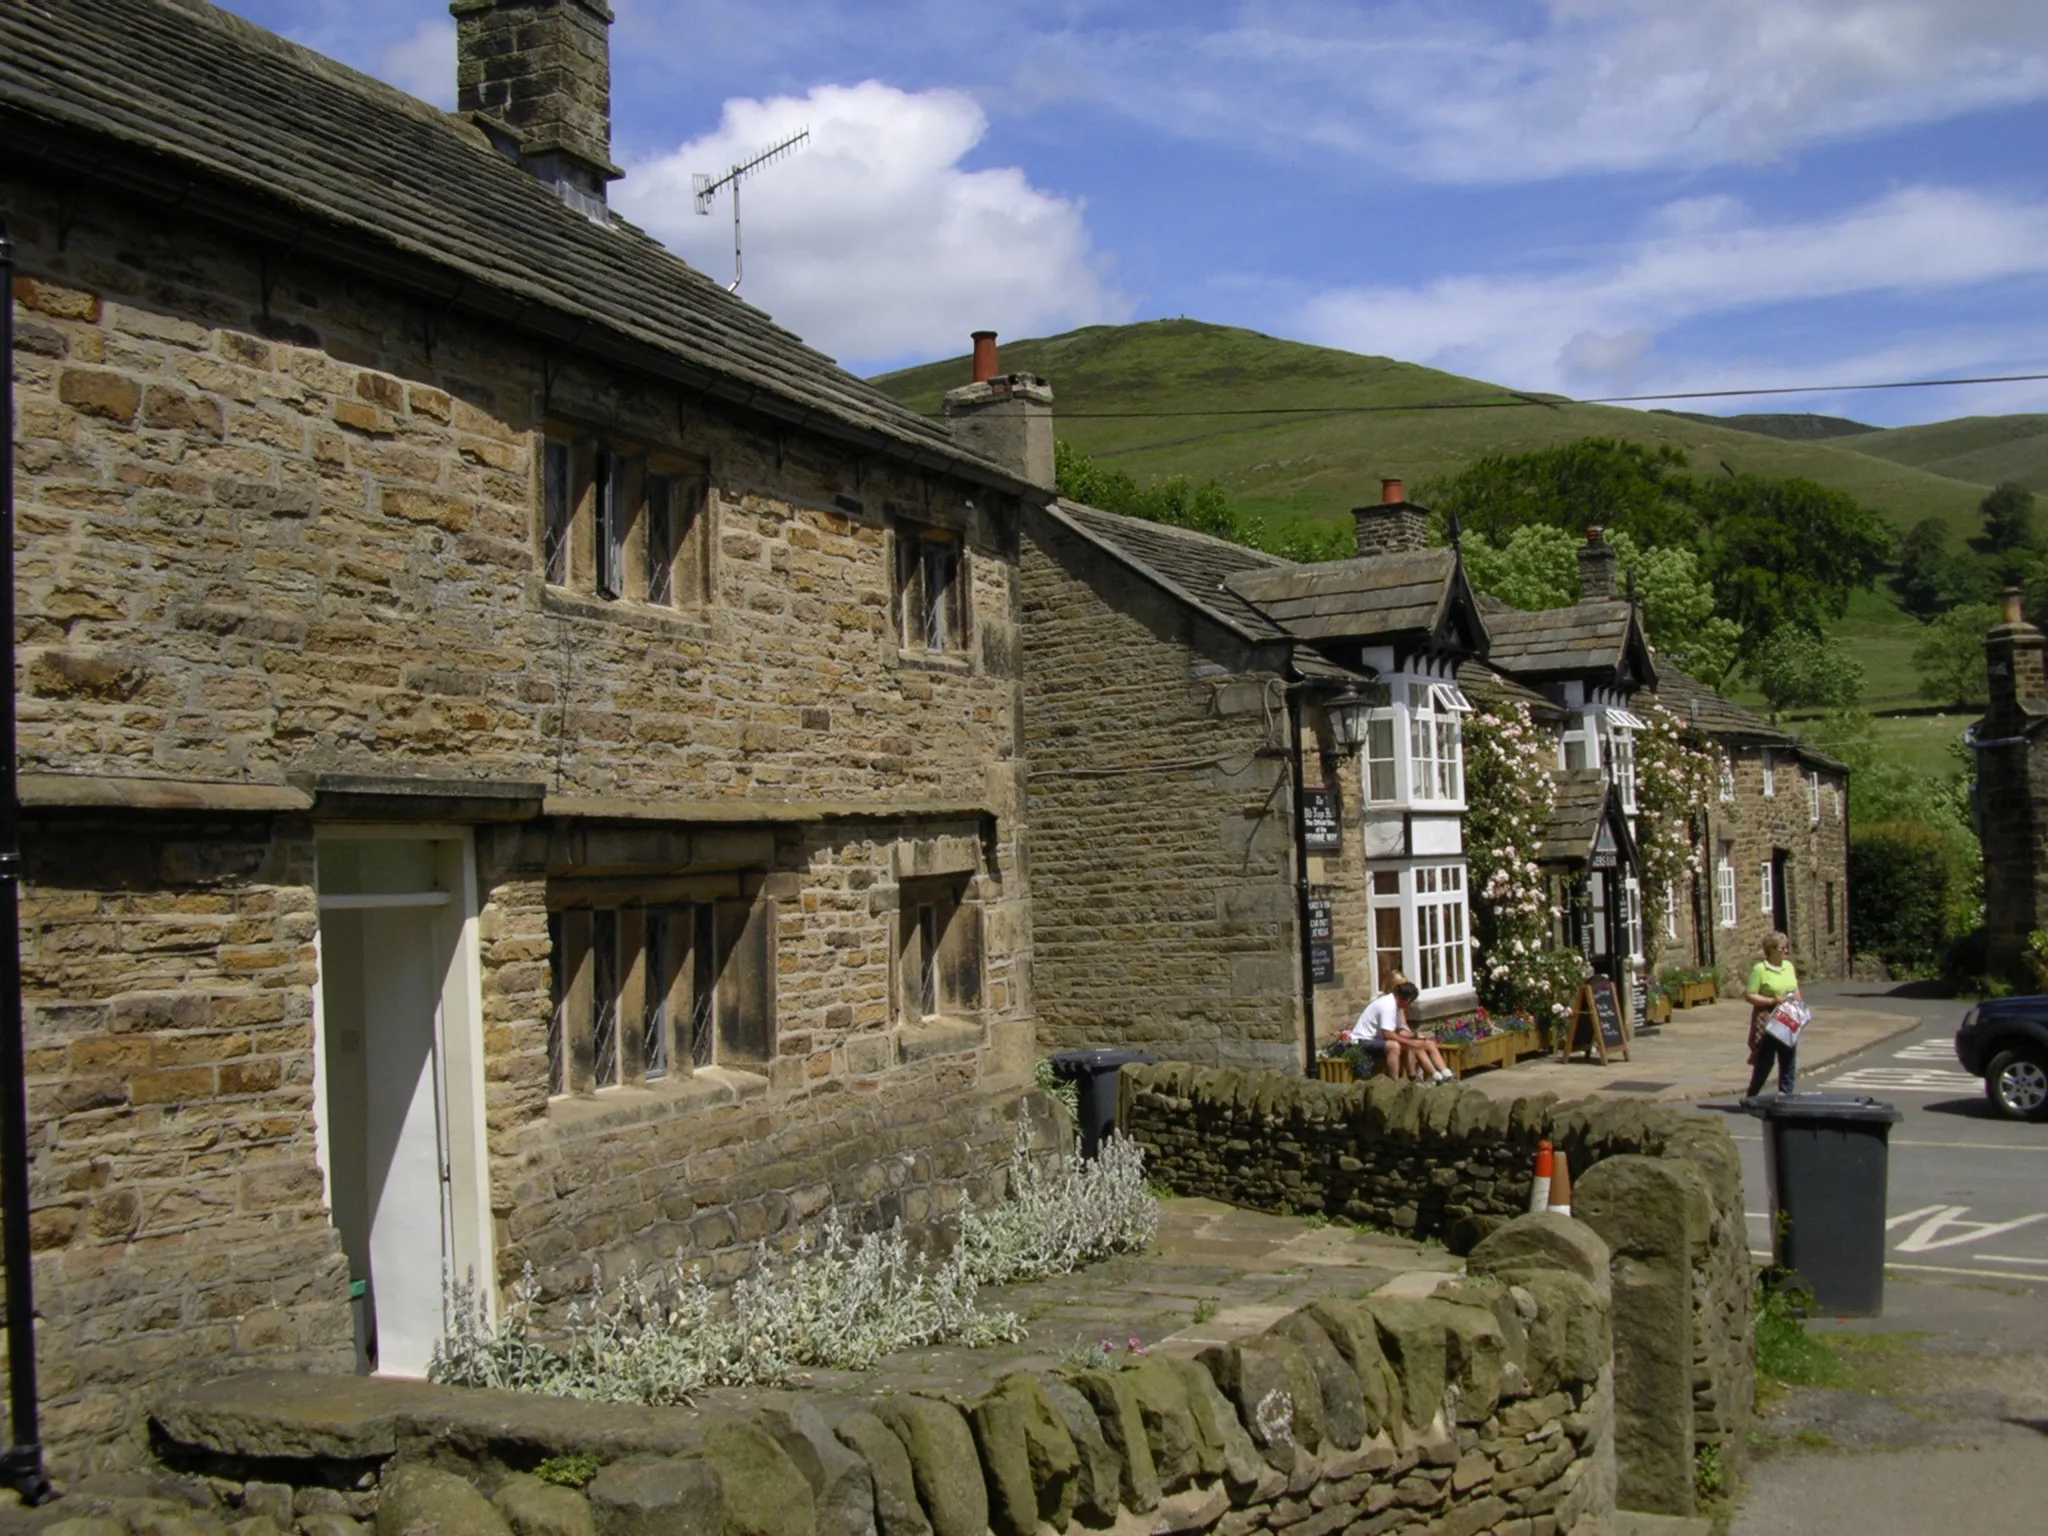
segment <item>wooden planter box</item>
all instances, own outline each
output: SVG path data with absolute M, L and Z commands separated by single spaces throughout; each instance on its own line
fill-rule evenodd
M 1318 1058 L 1317 1063 L 1318 1078 L 1322 1081 L 1336 1083 L 1348 1083 L 1355 1080 L 1355 1073 L 1351 1061 L 1343 1056 L 1333 1058 Z
M 1448 1067 L 1460 1077 L 1472 1070 L 1493 1066 L 1507 1066 L 1524 1057 L 1539 1054 L 1543 1051 L 1541 1032 L 1531 1030 L 1501 1033 L 1475 1041 L 1440 1044 Z
M 1645 1022 L 1653 1024 L 1665 1022 L 1670 1018 L 1674 1005 L 1673 997 L 1667 993 L 1650 1000 L 1647 1007 Z
M 1676 983 L 1672 1000 L 1676 1007 L 1683 1008 L 1712 1003 L 1718 999 L 1718 988 L 1715 982 L 1708 980 Z

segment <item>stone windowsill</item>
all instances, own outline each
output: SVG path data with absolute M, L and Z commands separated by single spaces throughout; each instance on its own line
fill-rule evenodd
M 728 1068 L 702 1067 L 689 1074 L 676 1074 L 647 1083 L 600 1089 L 591 1095 L 565 1095 L 548 1100 L 547 1122 L 566 1130 L 605 1129 L 653 1121 L 762 1098 L 768 1093 L 769 1082 L 765 1075 Z
M 980 1019 L 949 1016 L 935 1016 L 923 1020 L 899 1024 L 891 1032 L 895 1038 L 897 1061 L 905 1063 L 980 1049 L 987 1041 L 987 1028 Z

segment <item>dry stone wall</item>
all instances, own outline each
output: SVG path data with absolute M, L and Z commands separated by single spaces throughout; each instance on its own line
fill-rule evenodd
M 1169 1063 L 1121 1070 L 1119 1126 L 1145 1149 L 1150 1176 L 1178 1192 L 1260 1209 L 1314 1213 L 1446 1241 L 1458 1252 L 1476 1248 L 1526 1210 L 1537 1142 L 1548 1138 L 1569 1157 L 1577 1188 L 1574 1208 L 1612 1248 L 1618 1392 L 1628 1424 L 1618 1438 L 1625 1507 L 1686 1514 L 1693 1508 L 1694 1465 L 1704 1452 L 1731 1469 L 1741 1458 L 1754 1395 L 1750 1268 L 1738 1156 L 1724 1127 L 1660 1106 L 1598 1101 L 1560 1104 L 1552 1093 L 1501 1101 L 1455 1084 L 1428 1087 L 1381 1078 L 1350 1085 Z
M 1535 1536 L 1603 1531 L 1614 1504 L 1613 1426 L 1606 1251 L 1592 1232 L 1561 1217 L 1530 1217 L 1474 1256 L 1471 1276 L 1402 1275 L 1365 1300 L 1318 1302 L 1256 1335 L 1188 1354 L 1159 1352 L 1123 1368 L 1015 1371 L 980 1396 L 723 1393 L 715 1409 L 644 1409 L 389 1383 L 219 1382 L 158 1405 L 158 1447 L 198 1536 L 225 1536 L 229 1522 L 261 1517 L 306 1536 L 351 1536 L 360 1518 L 391 1534 L 427 1520 L 475 1536 L 629 1536 L 653 1530 L 781 1536 L 1020 1536 L 1102 1529 L 1123 1535 L 1368 1536 L 1414 1532 Z M 579 1493 L 529 1476 L 545 1456 L 588 1455 L 600 1468 Z M 135 1536 L 150 1536 L 146 1509 L 107 1501 Z M 234 1536 L 272 1536 L 236 1523 Z

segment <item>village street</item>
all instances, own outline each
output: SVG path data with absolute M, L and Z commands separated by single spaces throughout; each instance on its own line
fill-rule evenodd
M 1873 1095 L 1896 1105 L 1905 1116 L 1890 1137 L 1885 1315 L 1872 1320 L 1814 1320 L 1813 1332 L 1847 1334 L 1845 1379 L 1828 1387 L 1797 1389 L 1758 1422 L 1760 1445 L 1734 1531 L 1744 1536 L 1783 1532 L 1916 1532 L 1945 1527 L 1973 1532 L 2038 1531 L 2048 1475 L 2048 1253 L 2048 1126 L 2012 1123 L 1992 1115 L 1978 1080 L 1962 1073 L 1949 1045 L 1965 1001 L 1884 996 L 1864 983 L 1809 987 L 1823 1027 L 1833 1004 L 1919 1019 L 1918 1027 L 1806 1076 L 1804 1088 Z M 1734 1114 L 1728 1124 L 1742 1149 L 1752 1241 L 1760 1254 L 1769 1249 L 1762 1123 Z

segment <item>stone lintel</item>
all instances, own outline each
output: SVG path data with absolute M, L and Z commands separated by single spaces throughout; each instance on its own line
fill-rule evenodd
M 182 810 L 259 813 L 302 812 L 312 808 L 313 797 L 300 788 L 288 785 L 59 773 L 23 773 L 18 780 L 19 801 L 26 808 Z

